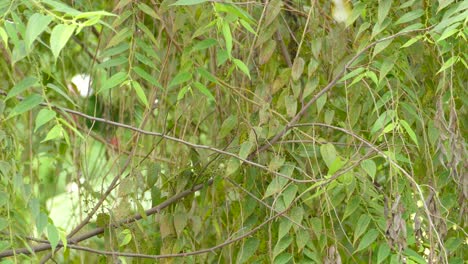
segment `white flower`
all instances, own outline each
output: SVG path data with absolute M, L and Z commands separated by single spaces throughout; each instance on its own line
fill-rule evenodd
M 75 86 L 80 95 L 85 98 L 88 97 L 93 94 L 94 91 L 91 87 L 91 77 L 87 74 L 78 74 L 73 77 L 71 81 Z

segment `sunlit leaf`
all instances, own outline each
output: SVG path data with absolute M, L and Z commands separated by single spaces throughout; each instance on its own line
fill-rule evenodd
M 222 26 L 222 33 L 223 35 L 225 40 L 226 50 L 229 57 L 230 59 L 232 56 L 232 49 L 233 43 L 231 31 L 230 27 L 228 22 L 223 21 Z
M 100 92 L 113 88 L 122 83 L 127 79 L 127 73 L 125 72 L 118 72 L 110 77 L 110 78 L 104 81 L 99 91 Z
M 250 73 L 248 68 L 244 63 L 243 61 L 237 59 L 233 59 L 234 62 L 237 67 L 245 74 L 250 78 L 248 79 L 252 78 L 250 76 Z
M 142 103 L 147 107 L 149 107 L 148 99 L 147 98 L 145 93 L 143 89 L 139 83 L 135 81 L 132 81 L 132 86 L 134 89 L 137 95 L 137 96 Z
M 72 35 L 76 28 L 74 25 L 59 24 L 53 28 L 50 39 L 50 47 L 55 58 L 56 59 L 57 59 L 61 51 Z
M 47 227 L 47 233 L 48 239 L 50 243 L 52 251 L 54 251 L 59 242 L 60 238 L 59 233 L 56 227 L 52 224 L 48 224 Z
M 419 146 L 416 134 L 409 124 L 404 120 L 400 119 L 399 122 L 400 124 L 405 130 L 410 137 L 411 140 L 419 147 Z
M 38 14 L 40 13 L 35 13 L 29 18 L 26 29 L 26 46 L 28 50 L 30 49 L 33 43 L 40 34 L 46 30 L 49 24 L 52 20 L 52 17 L 46 15 Z
M 337 156 L 336 150 L 334 146 L 330 143 L 326 143 L 328 144 L 323 144 L 320 148 L 320 152 L 324 161 L 326 164 L 328 168 L 330 168 L 335 160 Z
M 54 118 L 55 118 L 56 114 L 55 111 L 54 111 L 47 109 L 42 109 L 38 114 L 35 121 L 35 127 L 34 132 L 36 132 L 40 127 Z

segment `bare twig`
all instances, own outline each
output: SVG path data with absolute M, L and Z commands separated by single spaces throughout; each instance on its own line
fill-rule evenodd
M 214 180 L 210 179 L 207 182 L 197 185 L 178 194 L 166 200 L 157 206 L 145 211 L 146 216 L 149 216 L 158 213 L 163 209 L 171 205 L 206 186 L 212 185 L 213 181 Z M 31 249 L 33 253 L 47 250 L 51 249 L 51 244 L 43 244 L 28 248 L 13 249 L 0 252 L 0 258 L 5 257 L 12 256 L 16 254 L 31 254 Z M 69 245 L 76 244 L 82 241 L 103 233 L 106 228 L 100 227 L 83 234 L 77 236 L 68 240 L 67 243 Z M 111 224 L 111 227 L 114 228 L 137 221 L 144 217 L 140 214 L 136 214 L 132 217 L 116 222 L 118 223 Z M 62 248 L 63 244 L 60 242 L 57 246 L 57 248 Z

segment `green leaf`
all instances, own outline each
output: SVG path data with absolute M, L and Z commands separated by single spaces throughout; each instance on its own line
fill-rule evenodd
M 126 245 L 131 241 L 132 237 L 132 235 L 129 229 L 124 229 L 119 235 L 120 240 L 119 247 L 122 247 Z
M 188 72 L 180 72 L 173 78 L 169 84 L 169 88 L 176 86 L 188 81 L 192 78 L 192 75 Z
M 263 197 L 263 199 L 275 194 L 279 193 L 287 182 L 287 179 L 277 176 L 271 181 L 267 188 Z
M 325 144 L 320 147 L 320 151 L 322 158 L 327 166 L 329 168 L 330 168 L 337 157 L 336 149 L 335 148 L 331 143 L 326 143 L 328 144 Z
M 132 81 L 132 86 L 134 89 L 137 95 L 137 96 L 142 103 L 148 108 L 149 108 L 149 105 L 148 100 L 145 94 L 143 89 L 139 83 L 135 81 Z
M 273 250 L 273 255 L 275 258 L 287 248 L 289 247 L 293 240 L 293 239 L 289 234 L 278 241 Z
M 293 256 L 289 253 L 285 252 L 275 257 L 273 264 L 285 264 L 290 263 L 291 260 Z
M 47 109 L 44 109 L 40 110 L 36 118 L 35 123 L 35 127 L 34 132 L 36 132 L 40 127 L 54 118 L 55 118 L 56 114 L 55 111 L 54 111 Z
M 45 3 L 52 7 L 56 11 L 64 13 L 69 16 L 75 16 L 81 14 L 81 12 L 77 10 L 72 8 L 65 4 L 64 3 L 52 0 L 42 0 L 41 2 Z
M 394 39 L 391 39 L 383 41 L 375 45 L 374 49 L 373 54 L 372 56 L 374 57 L 390 45 L 393 40 Z
M 361 201 L 360 197 L 356 195 L 353 195 L 347 203 L 343 218 L 342 220 L 344 220 L 349 216 L 354 213 L 359 206 Z
M 410 137 L 410 138 L 416 145 L 419 149 L 419 145 L 418 142 L 417 137 L 414 131 L 410 126 L 405 120 L 399 120 L 400 125 L 402 126 Z
M 252 237 L 248 239 L 243 244 L 241 249 L 238 254 L 237 261 L 239 264 L 247 262 L 252 256 L 256 251 L 260 243 L 259 239 L 254 237 Z
M 60 137 L 64 136 L 63 131 L 63 129 L 61 125 L 59 124 L 57 124 L 49 131 L 45 138 L 45 139 L 42 140 L 41 143 L 51 140 L 53 140 Z
M 382 131 L 380 135 L 383 135 L 392 131 L 393 131 L 396 126 L 396 124 L 397 123 L 393 122 L 389 124 L 382 130 Z
M 237 67 L 245 74 L 249 77 L 250 80 L 251 78 L 248 67 L 244 64 L 244 62 L 238 59 L 233 59 L 234 62 Z
M 213 95 L 206 86 L 199 82 L 194 82 L 193 84 L 195 87 L 196 88 L 210 100 L 216 102 L 215 97 Z
M 390 254 L 390 250 L 389 246 L 385 243 L 382 243 L 379 248 L 378 250 L 377 257 L 377 264 L 379 264 L 383 262 L 388 256 Z
M 209 0 L 178 0 L 178 1 L 170 5 L 171 6 L 186 6 L 199 4 L 211 1 Z
M 136 74 L 151 84 L 157 87 L 160 87 L 160 85 L 154 76 L 150 74 L 143 69 L 137 66 L 138 67 L 134 67 L 133 70 Z
M 223 21 L 222 26 L 222 33 L 224 37 L 225 40 L 226 50 L 229 58 L 233 57 L 232 56 L 232 48 L 233 44 L 231 31 L 230 28 L 229 23 L 225 21 Z
M 293 95 L 289 95 L 284 97 L 285 101 L 286 108 L 287 112 L 287 114 L 289 117 L 293 117 L 296 115 L 297 109 L 297 101 L 294 97 Z
M 217 79 L 208 71 L 202 67 L 198 67 L 200 68 L 197 68 L 197 73 L 204 78 L 214 83 L 218 83 Z
M 30 87 L 35 86 L 38 82 L 38 80 L 34 77 L 29 76 L 27 77 L 26 77 L 15 85 L 8 93 L 5 99 L 6 100 L 15 96 L 21 93 Z
M 446 248 L 449 252 L 455 252 L 459 246 L 463 244 L 463 239 L 456 237 L 449 237 L 444 244 Z
M 248 158 L 247 157 L 250 153 L 254 144 L 250 141 L 247 140 L 242 143 L 240 147 L 239 156 L 244 159 Z
M 319 115 L 325 105 L 327 101 L 327 93 L 325 93 L 319 97 L 316 102 L 317 112 Z
M 153 8 L 144 3 L 140 3 L 142 2 L 138 3 L 138 8 L 143 12 L 147 14 L 153 18 L 159 20 L 161 20 L 160 16 L 153 10 Z
M 73 25 L 58 24 L 60 25 L 55 26 L 53 30 L 52 31 L 50 39 L 50 47 L 54 56 L 55 59 L 57 59 L 61 51 L 72 35 L 76 27 Z
M 368 247 L 375 241 L 379 234 L 379 232 L 375 229 L 371 229 L 363 236 L 360 242 L 358 247 L 355 252 L 361 251 L 362 250 Z
M 106 46 L 106 49 L 114 46 L 119 44 L 128 37 L 132 36 L 132 32 L 129 27 L 124 27 L 123 29 L 118 32 L 114 35 Z
M 395 23 L 394 25 L 396 25 L 409 22 L 416 19 L 420 17 L 424 14 L 424 10 L 421 9 L 417 9 L 405 14 L 398 19 Z
M 0 241 L 0 252 L 2 252 L 10 247 L 10 243 L 6 241 Z M 8 262 L 6 263 L 10 263 L 12 262 Z
M 45 15 L 40 14 L 38 13 L 34 13 L 29 19 L 26 29 L 26 34 L 25 41 L 26 47 L 29 51 L 30 50 L 33 43 L 42 32 L 46 30 L 49 24 L 52 20 L 52 17 Z
M 2 27 L 0 27 L 0 38 L 3 42 L 4 47 L 8 47 L 8 35 L 4 28 Z
M 179 101 L 183 99 L 184 98 L 186 93 L 190 90 L 190 86 L 184 86 L 178 93 L 177 97 L 177 101 Z
M 281 8 L 283 4 L 281 0 L 273 0 L 269 2 L 265 12 L 265 18 L 264 25 L 262 26 L 266 27 L 272 23 L 277 17 L 281 10 Z
M 274 40 L 268 40 L 262 47 L 260 50 L 259 57 L 259 64 L 262 65 L 268 62 L 270 59 L 272 55 L 275 50 L 276 46 L 276 41 Z
M 393 110 L 387 110 L 379 116 L 379 117 L 376 121 L 371 129 L 371 134 L 375 134 L 377 132 L 381 131 L 388 123 L 392 121 L 395 115 L 395 111 Z
M 8 117 L 8 119 L 21 114 L 28 111 L 41 104 L 43 100 L 44 99 L 40 96 L 36 94 L 32 94 L 26 98 L 13 108 Z
M 387 16 L 390 9 L 391 8 L 392 0 L 381 0 L 379 1 L 378 14 L 378 22 L 380 25 L 384 21 Z
M 375 179 L 376 171 L 376 166 L 374 161 L 372 160 L 363 160 L 360 165 L 364 170 L 371 178 L 373 180 Z
M 281 218 L 279 225 L 278 232 L 278 239 L 280 239 L 284 237 L 290 230 L 293 224 L 291 220 L 285 218 Z
M 52 83 L 48 83 L 47 86 L 49 88 L 56 92 L 58 94 L 65 98 L 68 101 L 75 106 L 76 106 L 76 103 L 59 87 Z
M 302 229 L 298 229 L 296 232 L 296 241 L 297 249 L 298 251 L 302 251 L 304 249 L 305 245 L 307 245 L 311 237 L 311 234 L 307 231 L 309 230 Z
M 338 82 L 342 82 L 351 78 L 352 78 L 365 71 L 366 69 L 362 67 L 360 67 L 348 73 L 339 80 Z
M 422 264 L 427 264 L 427 261 L 419 254 L 415 251 L 409 248 L 406 248 L 403 253 L 410 259 L 414 261 L 415 263 Z
M 302 74 L 304 70 L 305 62 L 301 57 L 297 57 L 294 61 L 291 72 L 291 76 L 294 81 L 297 81 L 300 77 Z
M 256 35 L 256 32 L 255 31 L 247 21 L 243 19 L 240 19 L 239 21 L 242 26 L 248 31 L 253 34 Z
M 193 46 L 192 51 L 192 52 L 195 51 L 203 50 L 213 46 L 217 44 L 217 40 L 215 39 L 209 38 L 198 42 L 197 44 Z
M 1 231 L 7 227 L 8 225 L 8 220 L 2 217 L 0 217 L 0 231 Z
M 102 86 L 100 90 L 98 91 L 100 92 L 113 88 L 118 85 L 119 85 L 126 80 L 127 76 L 127 73 L 125 72 L 119 72 L 115 74 L 108 79 L 104 81 Z
M 285 207 L 287 207 L 293 202 L 296 197 L 297 189 L 298 191 L 298 186 L 295 184 L 291 184 L 283 191 L 282 196 L 284 203 Z
M 2 207 L 8 203 L 9 199 L 9 195 L 7 193 L 0 191 L 0 207 Z M 2 170 L 2 173 L 4 173 L 4 170 Z M 3 175 L 6 176 L 6 174 Z
M 418 41 L 422 38 L 423 38 L 423 35 L 419 35 L 417 36 L 412 38 L 402 45 L 400 48 L 405 48 L 410 46 Z
M 436 74 L 438 74 L 443 71 L 450 67 L 457 62 L 461 58 L 458 56 L 452 56 L 451 58 L 444 62 L 444 63 L 441 68 Z
M 357 2 L 354 6 L 352 11 L 350 15 L 348 17 L 346 21 L 346 27 L 348 27 L 354 23 L 359 16 L 361 16 L 367 5 L 361 2 Z
M 353 245 L 357 240 L 366 230 L 369 224 L 371 219 L 369 215 L 365 214 L 362 214 L 359 218 L 357 222 L 356 226 L 354 230 L 354 236 Z
M 226 119 L 224 120 L 223 124 L 222 124 L 218 134 L 218 137 L 221 139 L 227 136 L 237 124 L 237 116 L 235 115 L 231 115 Z
M 237 170 L 240 166 L 241 165 L 240 161 L 236 158 L 232 157 L 233 158 L 230 158 L 226 167 L 226 175 L 224 176 L 228 176 L 232 174 L 237 171 Z
M 52 251 L 55 251 L 55 249 L 59 242 L 60 237 L 57 228 L 52 224 L 48 224 L 47 227 L 47 233 L 48 239 L 50 243 Z
M 177 234 L 180 235 L 186 227 L 188 220 L 187 214 L 183 212 L 179 212 L 174 214 L 174 219 L 173 217 L 174 225 L 175 229 Z

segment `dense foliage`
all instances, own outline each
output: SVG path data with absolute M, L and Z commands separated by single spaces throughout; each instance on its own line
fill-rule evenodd
M 468 183 L 467 134 L 467 39 L 468 2 L 449 0 L 393 1 L 389 0 L 331 1 L 274 0 L 237 2 L 197 0 L 141 1 L 110 1 L 0 0 L 0 77 L 0 253 L 1 263 L 31 262 L 92 263 L 100 262 L 151 263 L 156 259 L 169 263 L 462 263 L 466 260 Z

